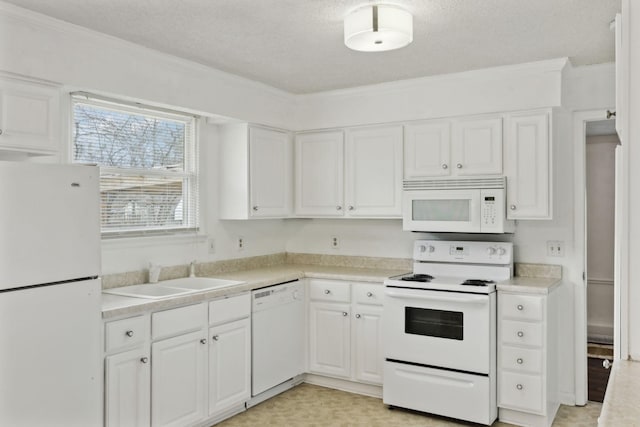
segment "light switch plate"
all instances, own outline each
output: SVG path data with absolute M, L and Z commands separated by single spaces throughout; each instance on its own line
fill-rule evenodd
M 565 251 L 564 246 L 564 242 L 562 241 L 547 241 L 547 255 L 551 257 L 563 257 Z

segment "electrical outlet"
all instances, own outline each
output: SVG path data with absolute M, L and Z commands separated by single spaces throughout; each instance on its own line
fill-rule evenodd
M 564 255 L 564 242 L 562 241 L 547 241 L 547 255 L 553 257 L 563 257 Z
M 213 238 L 209 238 L 207 241 L 208 249 L 208 253 L 210 254 L 214 254 L 215 252 L 215 239 Z
M 243 237 L 241 236 L 239 236 L 237 242 L 237 247 L 238 251 L 242 251 L 244 248 L 245 242 Z
M 335 249 L 339 248 L 339 240 L 337 236 L 332 236 L 331 239 L 331 246 L 334 250 Z

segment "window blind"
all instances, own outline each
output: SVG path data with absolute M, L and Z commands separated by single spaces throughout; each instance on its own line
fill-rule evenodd
M 72 96 L 73 114 L 73 162 L 97 164 L 100 168 L 101 222 L 103 237 L 138 234 L 162 233 L 197 229 L 199 220 L 198 185 L 198 156 L 195 131 L 195 118 L 189 115 L 97 98 L 85 94 Z

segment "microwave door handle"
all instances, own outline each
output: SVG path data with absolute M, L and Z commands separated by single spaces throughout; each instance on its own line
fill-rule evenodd
M 421 295 L 417 293 L 407 293 L 389 289 L 385 289 L 385 294 L 394 298 L 399 298 L 416 299 L 434 301 L 467 303 L 474 304 L 485 304 L 490 300 L 484 295 L 478 295 L 436 296 L 432 293 L 428 295 Z

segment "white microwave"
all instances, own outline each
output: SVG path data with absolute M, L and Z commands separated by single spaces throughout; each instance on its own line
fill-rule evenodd
M 403 229 L 410 231 L 433 232 L 478 233 L 512 233 L 515 228 L 514 221 L 506 220 L 506 197 L 505 192 L 506 180 L 503 176 L 499 178 L 442 180 L 404 181 L 403 202 Z

